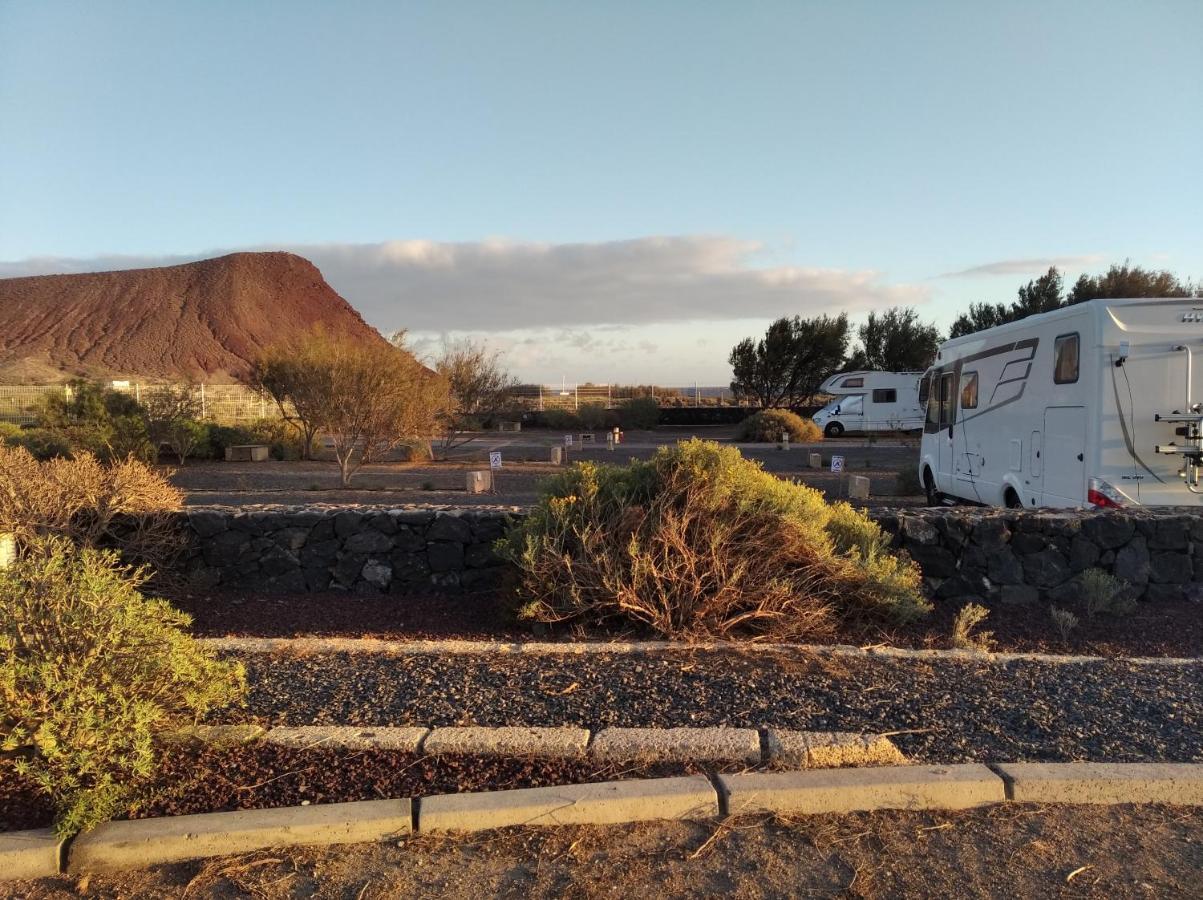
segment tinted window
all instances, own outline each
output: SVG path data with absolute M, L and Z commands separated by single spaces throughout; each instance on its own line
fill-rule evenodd
M 928 386 L 926 408 L 925 433 L 936 433 L 939 429 L 939 373 L 932 373 L 930 382 L 924 381 Z
M 872 393 L 872 402 L 877 403 L 896 403 L 896 389 L 875 389 Z
M 851 388 L 864 387 L 864 381 L 863 377 L 854 377 L 852 378 L 848 378 L 843 381 L 841 387 Z
M 963 372 L 961 378 L 961 409 L 972 409 L 978 407 L 978 374 L 975 372 Z
M 843 416 L 854 415 L 861 415 L 863 412 L 863 395 L 855 395 L 844 398 L 840 403 L 839 412 Z
M 920 405 L 926 404 L 929 394 L 930 376 L 924 376 L 919 383 L 919 401 Z
M 946 427 L 954 423 L 954 373 L 946 373 L 941 376 L 940 391 L 940 428 Z
M 1079 375 L 1079 335 L 1075 333 L 1056 337 L 1054 345 L 1054 381 L 1058 384 L 1072 383 L 1077 382 Z

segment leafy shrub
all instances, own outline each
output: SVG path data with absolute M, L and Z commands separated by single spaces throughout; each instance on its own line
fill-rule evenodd
M 812 420 L 804 419 L 788 410 L 778 409 L 765 409 L 747 418 L 741 423 L 740 440 L 751 442 L 780 442 L 782 433 L 788 433 L 792 442 L 813 443 L 822 439 L 822 432 Z
M 961 608 L 954 619 L 952 635 L 952 643 L 955 648 L 988 651 L 993 645 L 993 632 L 981 632 L 977 634 L 972 633 L 988 616 L 989 610 L 980 604 L 970 603 Z
M 4 421 L 0 421 L 0 443 L 5 443 L 14 444 L 21 437 L 23 429 L 17 424 Z
M 564 409 L 555 408 L 546 410 L 542 414 L 543 421 L 548 429 L 560 431 L 575 431 L 581 427 L 581 421 L 575 413 Z
M 812 488 L 775 478 L 731 448 L 696 439 L 660 449 L 651 460 L 622 467 L 581 462 L 548 480 L 536 509 L 498 544 L 499 553 L 517 566 L 521 580 L 516 594 L 520 617 L 538 621 L 639 624 L 670 636 L 693 637 L 744 634 L 790 639 L 829 634 L 840 620 L 910 621 L 931 611 L 920 591 L 920 575 L 914 564 L 887 552 L 887 541 L 877 525 L 845 503 L 829 504 Z
M 608 427 L 612 427 L 611 422 L 617 423 L 617 416 L 613 414 L 601 403 L 585 403 L 578 408 L 577 416 L 584 431 L 596 431 Z
M 28 429 L 19 429 L 18 433 L 11 435 L 4 435 L 0 445 L 25 448 L 37 460 L 48 460 L 58 457 L 69 458 L 71 454 L 71 447 L 62 437 L 42 428 L 32 428 Z
M 157 450 L 150 441 L 142 408 L 134 398 L 123 392 L 85 381 L 72 381 L 62 396 L 49 396 L 39 412 L 41 424 L 60 444 L 68 446 L 70 454 L 89 453 L 107 462 L 132 457 L 151 464 L 157 459 Z
M 1050 609 L 1050 615 L 1054 625 L 1057 629 L 1063 641 L 1067 641 L 1071 632 L 1079 625 L 1079 621 L 1078 617 L 1068 610 L 1053 605 Z
M 1092 568 L 1083 572 L 1079 578 L 1083 600 L 1088 618 L 1093 620 L 1098 614 L 1106 614 L 1116 616 L 1126 616 L 1135 611 L 1137 602 L 1120 579 L 1098 568 Z
M 226 447 L 250 444 L 267 444 L 272 459 L 283 460 L 297 460 L 302 458 L 303 438 L 296 428 L 280 418 L 263 418 L 255 421 L 248 425 L 225 425 L 214 423 L 207 423 L 207 438 L 208 454 L 211 458 L 220 460 L 225 458 Z
M 88 453 L 80 453 L 72 459 L 58 458 L 38 462 L 25 448 L 0 446 L 0 532 L 12 532 L 22 545 L 32 545 L 44 536 L 62 536 L 83 547 L 106 547 L 120 550 L 129 560 L 165 566 L 183 540 L 171 513 L 183 505 L 180 492 L 147 466 L 133 458 L 105 465 Z
M 0 574 L 0 752 L 15 759 L 14 770 L 48 796 L 56 806 L 56 830 L 66 836 L 112 817 L 133 794 L 137 779 L 151 775 L 155 760 L 155 737 L 163 730 L 193 721 L 211 709 L 237 700 L 246 688 L 242 667 L 219 661 L 182 630 L 190 620 L 164 601 L 141 596 L 142 572 L 119 567 L 115 554 L 77 549 L 64 539 L 50 539 L 36 546 Z
M 658 426 L 660 417 L 660 405 L 656 399 L 649 397 L 625 399 L 618 408 L 619 423 L 624 430 L 652 430 Z

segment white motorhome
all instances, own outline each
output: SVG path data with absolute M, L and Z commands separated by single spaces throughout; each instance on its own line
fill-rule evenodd
M 1201 412 L 1203 366 L 1195 367 L 1192 354 L 1203 350 L 1203 299 L 1096 299 L 944 342 L 920 387 L 926 410 L 918 474 L 932 504 L 951 498 L 1007 507 L 1203 506 Z
M 919 384 L 923 372 L 901 372 L 856 371 L 840 373 L 826 380 L 819 389 L 820 393 L 834 395 L 834 399 L 812 417 L 827 437 L 837 437 L 845 433 L 866 433 L 917 430 L 923 426 L 924 412 L 919 399 Z

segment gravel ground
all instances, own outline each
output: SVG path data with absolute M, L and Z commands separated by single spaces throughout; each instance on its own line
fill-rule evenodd
M 648 656 L 381 656 L 372 654 L 244 655 L 251 687 L 247 708 L 224 713 L 226 721 L 257 720 L 267 724 L 554 726 L 738 726 L 892 733 L 901 750 L 918 762 L 1007 761 L 1203 761 L 1203 664 L 1160 666 L 1113 662 L 1074 664 L 798 657 L 683 650 Z

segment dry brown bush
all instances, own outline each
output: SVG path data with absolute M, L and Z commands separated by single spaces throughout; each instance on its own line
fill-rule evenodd
M 919 592 L 920 577 L 913 563 L 888 553 L 887 540 L 876 525 L 846 504 L 828 505 L 815 490 L 772 477 L 733 449 L 691 440 L 659 451 L 652 460 L 619 467 L 580 463 L 549 481 L 543 501 L 498 547 L 503 556 L 518 566 L 520 616 L 535 621 L 638 624 L 675 638 L 740 637 L 779 640 L 811 639 L 829 636 L 840 623 L 905 622 L 925 614 L 931 607 Z
M 39 463 L 25 448 L 0 446 L 0 531 L 14 534 L 20 546 L 33 546 L 41 536 L 63 536 L 82 548 L 116 548 L 127 561 L 149 565 L 159 574 L 169 567 L 183 543 L 176 512 L 182 507 L 182 494 L 146 465 L 132 458 L 104 465 L 89 453 L 81 452 L 72 459 L 56 458 Z

